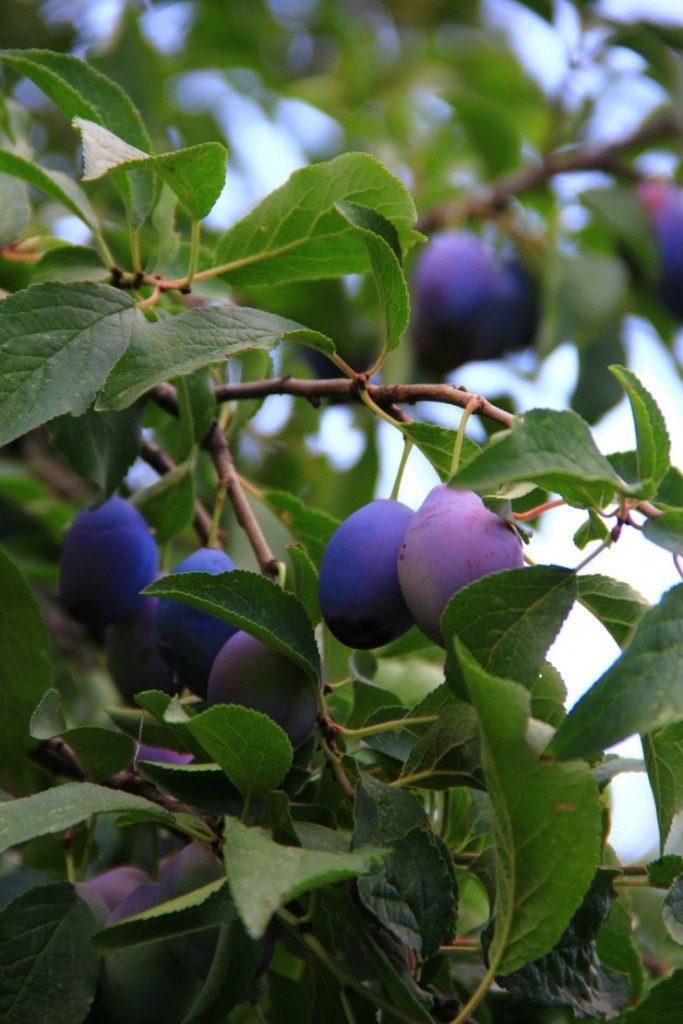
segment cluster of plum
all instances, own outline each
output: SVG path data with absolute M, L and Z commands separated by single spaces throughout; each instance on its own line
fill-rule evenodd
M 158 548 L 142 514 L 124 498 L 112 497 L 96 508 L 80 511 L 67 532 L 61 559 L 60 594 L 63 605 L 76 621 L 103 630 L 109 671 L 125 699 L 143 690 L 156 689 L 175 694 L 185 687 L 206 700 L 209 706 L 222 703 L 240 704 L 268 715 L 287 733 L 294 747 L 300 744 L 311 731 L 317 715 L 317 701 L 306 675 L 296 664 L 252 636 L 207 613 L 173 600 L 143 595 L 139 593 L 158 576 Z M 216 574 L 233 570 L 235 565 L 223 551 L 201 547 L 176 566 L 172 572 L 205 572 Z
M 479 495 L 439 485 L 432 490 L 416 513 L 400 501 L 377 499 L 355 512 L 339 526 L 330 540 L 323 557 L 319 582 L 319 600 L 322 614 L 331 632 L 346 645 L 362 649 L 378 647 L 398 638 L 415 623 L 435 643 L 444 645 L 440 621 L 447 603 L 456 591 L 492 572 L 522 567 L 523 561 L 520 539 L 514 528 L 486 507 Z
M 533 342 L 539 319 L 539 307 L 533 279 L 517 255 L 499 257 L 475 235 L 465 231 L 448 230 L 434 234 L 422 250 L 415 265 L 413 284 L 415 311 L 412 330 L 414 348 L 418 364 L 428 372 L 442 375 L 469 361 L 498 359 L 504 352 L 524 348 Z
M 106 955 L 103 961 L 100 991 L 102 1002 L 113 1024 L 155 1024 L 162 1020 L 169 1024 L 182 1019 L 198 994 L 211 966 L 218 941 L 218 927 L 133 947 Z M 191 892 L 224 876 L 223 868 L 209 846 L 194 841 L 161 862 L 158 881 L 154 881 L 141 868 L 130 865 L 117 866 L 76 885 L 77 892 L 87 905 L 100 927 L 111 925 Z M 266 953 L 255 975 L 259 975 L 268 967 Z
M 516 253 L 499 256 L 477 236 L 468 231 L 444 230 L 431 236 L 416 261 L 413 277 L 414 314 L 412 328 L 412 340 L 418 365 L 430 373 L 443 375 L 470 361 L 498 359 L 506 352 L 532 345 L 538 327 L 540 314 L 537 290 L 534 280 Z M 683 190 L 666 182 L 653 180 L 640 183 L 636 193 L 653 231 L 659 262 L 655 282 L 660 299 L 678 319 L 683 319 L 683 247 L 680 242 L 683 226 Z

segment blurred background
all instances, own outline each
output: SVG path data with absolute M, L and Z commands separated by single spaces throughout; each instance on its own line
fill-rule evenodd
M 675 181 L 680 175 L 683 90 L 683 5 L 677 0 L 382 0 L 172 0 L 160 3 L 118 0 L 2 0 L 0 46 L 48 48 L 83 56 L 121 85 L 136 102 L 158 152 L 219 138 L 230 150 L 226 188 L 204 226 L 206 246 L 297 168 L 353 149 L 372 152 L 409 186 L 426 235 L 445 230 L 472 232 L 495 258 L 519 260 L 533 284 L 536 315 L 529 334 L 481 361 L 471 352 L 436 374 L 511 410 L 573 407 L 593 425 L 597 444 L 604 453 L 629 449 L 635 440 L 630 414 L 608 364 L 628 364 L 657 399 L 670 428 L 673 463 L 683 464 L 683 333 L 683 270 L 678 303 L 662 290 L 663 252 L 637 188 L 645 180 Z M 290 399 L 271 397 L 240 437 L 239 468 L 262 487 L 287 486 L 314 505 L 342 517 L 373 496 L 389 496 L 403 448 L 399 434 L 355 409 L 330 404 L 321 414 Z M 205 286 L 204 298 L 223 297 L 273 310 L 329 333 L 354 369 L 370 368 L 378 351 L 379 311 L 371 282 L 353 279 L 230 293 L 220 282 Z M 573 703 L 614 660 L 618 648 L 591 616 L 576 608 L 551 652 Z M 680 579 L 670 556 L 629 529 L 590 569 L 625 580 L 651 601 Z M 621 775 L 613 785 L 613 843 L 624 862 L 656 852 L 656 823 L 645 775 Z M 29 136 L 37 162 L 79 176 L 78 137 L 34 85 L 13 76 L 10 92 L 36 113 Z M 534 521 L 531 555 L 537 562 L 576 565 L 586 556 L 572 541 L 585 516 L 566 507 Z M 82 223 L 43 199 L 27 232 L 88 244 Z M 436 379 L 415 350 L 416 295 L 412 333 L 381 370 L 385 382 Z M 416 451 L 409 460 L 400 497 L 416 508 L 437 478 Z M 326 377 L 333 369 L 291 350 L 277 353 L 275 371 Z M 0 287 L 11 291 L 29 282 L 29 268 L 0 254 Z M 414 416 L 456 428 L 460 415 L 449 406 L 417 406 Z M 35 576 L 49 579 L 54 551 L 46 540 L 44 563 L 27 566 Z M 136 463 L 128 479 L 134 488 L 150 481 L 150 468 Z M 488 425 L 470 420 L 471 437 L 483 441 Z M 110 197 L 95 184 L 92 200 L 104 205 Z M 641 757 L 636 737 L 619 750 Z M 406 271 L 412 281 L 419 254 L 410 253 Z M 11 214 L 6 203 L 0 214 L 0 233 Z M 242 540 L 233 532 L 227 545 L 239 549 Z M 425 685 L 433 683 L 433 666 L 426 665 Z M 145 240 L 151 257 L 155 238 Z

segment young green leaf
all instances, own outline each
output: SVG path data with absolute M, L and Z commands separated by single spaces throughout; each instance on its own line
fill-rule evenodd
M 402 183 L 370 154 L 357 152 L 342 155 L 330 161 L 303 168 L 294 172 L 285 184 L 270 194 L 252 211 L 223 235 L 217 245 L 215 259 L 231 282 L 240 285 L 263 285 L 365 272 L 371 265 L 366 245 L 360 233 L 337 209 L 337 203 L 345 201 L 373 209 L 394 226 L 404 248 L 413 240 L 411 228 L 416 216 L 413 201 Z
M 480 721 L 483 771 L 490 796 L 496 852 L 496 904 L 493 909 L 494 931 L 488 954 L 492 972 L 507 975 L 549 952 L 560 938 L 583 899 L 597 870 L 601 851 L 600 834 L 602 814 L 598 786 L 588 767 L 580 762 L 555 764 L 538 759 L 525 740 L 530 710 L 530 695 L 522 686 L 486 673 L 458 641 L 456 647 L 468 693 Z
M 306 850 L 298 847 L 284 847 L 274 842 L 263 829 L 246 827 L 234 818 L 227 818 L 225 825 L 225 865 L 234 902 L 249 935 L 256 939 L 263 935 L 271 917 L 280 906 L 313 889 L 362 874 L 370 869 L 382 855 L 377 849 L 366 849 L 342 853 Z
M 187 720 L 188 728 L 211 757 L 218 763 L 234 786 L 238 788 L 245 800 L 258 799 L 280 785 L 292 763 L 292 746 L 284 731 L 267 715 L 239 705 L 217 705 Z
M 134 305 L 129 295 L 110 286 L 90 283 L 64 285 L 55 283 L 44 283 L 30 287 L 7 298 L 0 305 L 0 446 L 61 414 L 83 415 L 128 344 L 136 313 Z
M 84 168 L 83 181 L 96 180 L 110 171 L 140 168 L 152 170 L 167 184 L 190 214 L 191 218 L 197 221 L 208 215 L 215 204 L 225 184 L 227 151 L 223 145 L 217 142 L 205 143 L 188 148 L 158 155 L 151 155 L 130 145 L 99 124 L 77 116 L 72 123 L 82 134 Z
M 632 635 L 638 623 L 650 606 L 646 599 L 627 583 L 599 574 L 582 574 L 577 577 L 579 602 L 597 618 L 621 648 L 625 647 Z
M 538 409 L 526 413 L 524 420 L 486 447 L 457 473 L 451 484 L 455 487 L 474 490 L 482 494 L 494 494 L 501 488 L 517 482 L 530 481 L 547 490 L 558 493 L 571 502 L 581 505 L 596 503 L 600 508 L 615 492 L 630 494 L 632 489 L 622 482 L 608 460 L 598 450 L 586 423 L 575 412 Z
M 409 302 L 407 286 L 401 266 L 402 256 L 397 232 L 393 225 L 375 210 L 350 202 L 339 201 L 336 205 L 338 212 L 358 231 L 366 246 L 374 278 L 384 315 L 386 330 L 384 352 L 388 354 L 399 345 L 401 337 L 407 326 L 409 317 Z
M 683 585 L 679 585 L 666 592 L 660 601 L 642 616 L 629 643 L 621 656 L 597 681 L 573 708 L 559 728 L 551 744 L 551 751 L 559 758 L 576 757 L 595 758 L 606 748 L 635 733 L 648 733 L 680 720 L 683 716 L 683 695 L 679 683 L 683 670 Z
M 17 154 L 4 150 L 0 150 L 0 171 L 24 181 L 32 187 L 41 191 L 62 205 L 91 228 L 97 228 L 97 217 L 82 189 L 68 176 L 56 170 L 43 168 L 31 161 Z
M 5 767 L 32 745 L 29 728 L 34 709 L 49 688 L 51 680 L 50 639 L 46 624 L 26 581 L 12 560 L 0 548 L 0 767 Z
M 290 333 L 311 339 L 324 338 L 294 322 L 265 312 L 244 307 L 207 306 L 193 309 L 170 318 L 151 323 L 138 313 L 131 326 L 132 333 L 128 350 L 113 369 L 98 399 L 97 408 L 101 410 L 119 410 L 125 408 L 153 386 L 178 375 L 191 373 L 202 366 L 222 362 L 228 357 L 250 348 L 272 349 Z
M 446 483 L 451 478 L 453 450 L 457 435 L 457 431 L 430 423 L 413 422 L 402 426 L 403 433 L 409 437 L 430 462 L 437 472 L 442 482 Z M 461 467 L 471 460 L 480 450 L 480 445 L 463 436 L 460 463 Z
M 653 495 L 659 483 L 666 475 L 670 467 L 669 458 L 670 449 L 669 436 L 664 418 L 655 400 L 632 371 L 622 366 L 611 366 L 610 370 L 618 379 L 625 391 L 630 404 L 635 426 L 637 443 L 637 475 L 639 480 L 653 480 Z

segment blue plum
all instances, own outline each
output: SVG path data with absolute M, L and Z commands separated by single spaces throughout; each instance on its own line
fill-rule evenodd
M 167 748 L 155 747 L 144 744 L 140 744 L 137 754 L 137 760 L 142 760 L 179 766 L 186 765 L 193 761 L 193 755 L 189 753 L 181 753 Z
M 673 185 L 658 181 L 651 181 L 640 184 L 638 193 L 649 217 L 656 239 L 659 258 L 658 288 L 661 299 L 678 318 L 683 319 L 683 190 Z
M 161 598 L 156 611 L 155 622 L 157 645 L 162 657 L 173 670 L 179 683 L 202 697 L 206 696 L 209 674 L 216 655 L 224 644 L 237 631 L 234 627 L 212 615 L 171 599 Z M 175 567 L 172 573 L 193 572 L 204 572 L 215 574 L 233 570 L 234 564 L 227 554 L 217 549 L 201 548 L 194 552 Z
M 345 520 L 332 535 L 323 556 L 319 581 L 319 603 L 324 620 L 335 637 L 351 647 L 365 649 L 381 646 L 397 638 L 413 625 L 413 619 L 400 589 L 397 567 L 397 556 L 406 529 L 414 514 L 406 504 L 388 499 L 378 499 L 360 508 Z
M 210 706 L 218 704 L 237 704 L 266 714 L 284 730 L 295 748 L 310 734 L 316 719 L 318 707 L 312 683 L 302 669 L 293 661 L 245 632 L 239 631 L 220 650 L 211 669 L 206 700 Z
M 89 879 L 84 884 L 91 891 L 102 897 L 110 911 L 114 910 L 132 891 L 142 884 L 150 881 L 149 875 L 143 869 L 130 865 L 119 865 Z
M 187 845 L 174 857 L 170 860 L 161 873 L 160 881 L 162 900 L 168 901 L 184 895 L 225 876 L 222 866 L 207 844 L 195 842 Z M 168 942 L 169 948 L 183 966 L 199 977 L 206 977 L 212 962 L 218 940 L 219 928 L 210 928 L 202 931 L 177 937 Z
M 104 957 L 102 979 L 102 996 L 105 1007 L 114 1024 L 179 1024 L 197 995 L 201 984 L 196 977 L 179 965 L 164 940 L 126 948 Z M 150 909 L 162 902 L 160 883 L 146 882 L 134 889 L 108 917 L 107 926 Z
M 110 673 L 124 699 L 131 704 L 134 694 L 146 690 L 159 690 L 173 696 L 179 689 L 171 668 L 162 658 L 157 647 L 155 621 L 159 598 L 147 596 L 139 610 L 131 617 L 108 627 L 105 632 L 105 645 L 107 665 Z
M 93 509 L 85 509 L 78 514 L 66 533 L 62 553 L 60 572 L 60 598 L 71 617 L 86 625 L 102 627 L 128 619 L 143 607 L 145 599 L 140 593 L 155 577 L 158 569 L 158 552 L 156 544 L 141 513 L 126 500 L 115 496 Z
M 417 360 L 425 370 L 443 375 L 468 361 L 497 359 L 505 352 L 532 344 L 538 323 L 538 304 L 533 280 L 517 256 L 500 259 L 485 247 L 478 237 L 468 232 L 450 230 L 435 234 L 425 246 L 417 260 L 413 276 L 414 310 L 412 333 Z
M 524 566 L 520 540 L 515 530 L 500 517 L 488 509 L 477 494 L 439 485 L 432 489 L 406 529 L 398 559 L 398 574 L 403 595 L 419 627 L 434 642 L 443 645 L 440 619 L 449 600 L 458 590 L 490 573 Z

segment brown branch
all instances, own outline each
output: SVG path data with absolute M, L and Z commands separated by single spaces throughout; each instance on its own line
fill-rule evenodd
M 506 427 L 513 426 L 515 416 L 461 387 L 451 384 L 418 384 L 376 385 L 368 383 L 365 390 L 374 403 L 399 419 L 403 418 L 395 407 L 401 404 L 413 405 L 419 402 L 426 401 L 452 405 L 464 409 L 475 396 L 479 398 L 477 412 Z M 359 401 L 357 381 L 349 379 L 309 380 L 289 377 L 281 377 L 247 383 L 220 385 L 214 390 L 218 402 L 268 396 L 275 394 L 286 394 L 304 398 L 314 403 L 321 398 L 333 397 L 339 401 Z
M 275 581 L 278 577 L 278 561 L 274 556 L 242 489 L 225 433 L 215 419 L 203 443 L 213 462 L 218 476 L 220 490 L 227 493 L 233 506 L 238 523 L 246 533 L 262 573 Z
M 599 147 L 571 148 L 548 154 L 537 163 L 500 176 L 491 183 L 486 190 L 449 203 L 445 203 L 424 214 L 418 221 L 418 229 L 426 233 L 468 217 L 490 217 L 505 208 L 510 198 L 538 187 L 557 175 L 582 171 L 597 171 L 633 177 L 635 172 L 622 161 L 621 157 L 630 150 L 641 147 L 661 137 L 682 136 L 683 126 L 673 111 L 666 111 L 649 120 L 635 131 L 619 140 Z
M 176 468 L 175 464 L 163 450 L 147 438 L 141 437 L 140 452 L 141 458 L 162 477 Z M 196 501 L 193 522 L 196 531 L 203 543 L 206 544 L 210 535 L 211 527 L 211 518 L 201 502 Z

